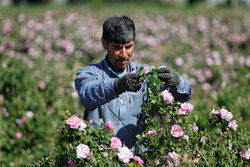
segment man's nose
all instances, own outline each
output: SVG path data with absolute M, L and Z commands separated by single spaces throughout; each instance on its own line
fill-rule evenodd
M 121 53 L 120 51 L 120 56 L 123 58 L 127 58 L 128 55 L 127 52 L 126 48 L 122 48 Z

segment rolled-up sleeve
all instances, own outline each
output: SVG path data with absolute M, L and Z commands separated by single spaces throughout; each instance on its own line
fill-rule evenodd
M 87 111 L 91 111 L 104 104 L 117 97 L 118 95 L 115 90 L 114 85 L 114 80 L 116 79 L 111 79 L 105 82 L 104 81 L 99 79 L 98 76 L 103 74 L 101 73 L 96 72 L 94 68 L 90 66 L 87 67 L 83 68 L 78 71 L 77 74 L 75 81 L 75 86 L 80 98 L 80 100 L 83 105 Z

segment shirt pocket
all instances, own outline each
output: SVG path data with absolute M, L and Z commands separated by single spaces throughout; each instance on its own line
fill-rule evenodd
M 135 117 L 139 117 L 139 115 L 141 112 L 141 107 L 143 103 L 143 94 L 140 92 L 131 92 L 129 96 L 129 112 L 131 112 L 131 115 Z

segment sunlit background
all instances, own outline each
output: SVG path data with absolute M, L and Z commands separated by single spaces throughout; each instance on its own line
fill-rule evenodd
M 145 63 L 156 66 L 163 64 L 174 68 L 192 83 L 193 95 L 190 103 L 194 104 L 193 114 L 198 116 L 198 124 L 201 129 L 205 129 L 207 125 L 207 115 L 215 108 L 224 106 L 232 112 L 240 127 L 249 129 L 250 115 L 250 32 L 250 0 L 125 0 L 18 0 L 0 0 L 0 127 L 0 166 L 26 166 L 30 163 L 50 153 L 53 148 L 53 144 L 63 143 L 57 130 L 64 119 L 66 109 L 75 114 L 82 114 L 84 110 L 74 87 L 74 81 L 77 70 L 89 64 L 98 62 L 104 58 L 105 52 L 101 45 L 102 24 L 105 19 L 115 14 L 124 14 L 134 20 L 136 28 L 135 52 L 133 60 L 139 63 Z

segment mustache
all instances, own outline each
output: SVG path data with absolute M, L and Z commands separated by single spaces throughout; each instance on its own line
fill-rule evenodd
M 125 58 L 119 57 L 118 58 L 117 60 L 122 61 L 126 61 L 130 59 L 129 57 Z

